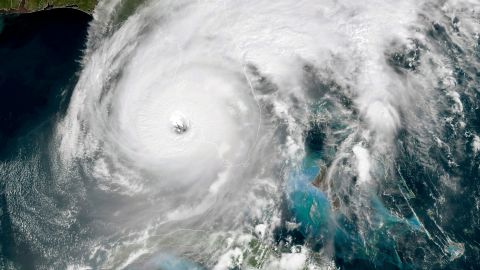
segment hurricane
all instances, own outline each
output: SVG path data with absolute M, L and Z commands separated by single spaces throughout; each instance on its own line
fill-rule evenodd
M 480 2 L 472 0 L 371 0 L 367 1 L 331 0 L 232 1 L 228 0 L 115 0 L 99 2 L 93 13 L 78 80 L 64 109 L 59 112 L 50 131 L 24 144 L 15 157 L 0 163 L 1 177 L 7 179 L 3 199 L 8 203 L 16 238 L 40 257 L 35 269 L 462 269 L 480 268 Z

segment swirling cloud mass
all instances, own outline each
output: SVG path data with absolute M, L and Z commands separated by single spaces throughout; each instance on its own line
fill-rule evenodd
M 64 230 L 74 224 L 86 229 L 64 235 L 57 232 L 53 237 L 79 239 L 75 247 L 64 251 L 43 249 L 41 238 L 35 244 L 44 254 L 47 262 L 70 268 L 156 269 L 332 269 L 339 267 L 410 269 L 437 267 L 461 267 L 469 262 L 478 265 L 478 242 L 469 242 L 469 228 L 478 227 L 478 206 L 458 215 L 459 200 L 470 185 L 464 179 L 478 179 L 478 93 L 480 62 L 480 3 L 468 0 L 420 1 L 287 0 L 277 1 L 182 0 L 142 1 L 101 1 L 94 12 L 81 72 L 66 114 L 57 124 L 50 157 L 55 188 L 71 194 L 71 201 L 64 210 L 55 208 L 58 218 L 55 224 Z M 463 230 L 454 225 L 456 216 L 470 225 Z M 478 205 L 478 199 L 472 194 L 462 199 Z

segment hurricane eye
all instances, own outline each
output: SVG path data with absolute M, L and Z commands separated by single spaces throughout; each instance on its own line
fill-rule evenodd
M 171 117 L 170 120 L 171 127 L 174 132 L 179 135 L 186 133 L 189 130 L 190 126 L 188 119 L 180 112 L 174 112 Z

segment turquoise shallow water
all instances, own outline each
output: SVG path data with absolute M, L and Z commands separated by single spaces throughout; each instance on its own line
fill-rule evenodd
M 373 175 L 382 182 L 370 190 L 353 189 L 358 186 L 358 177 L 348 168 L 355 167 L 346 161 L 334 159 L 339 143 L 347 138 L 350 128 L 347 123 L 357 119 L 358 115 L 348 97 L 332 90 L 339 85 L 324 83 L 315 85 L 323 95 L 317 94 L 310 110 L 317 115 L 332 114 L 327 122 L 309 124 L 305 135 L 306 157 L 286 173 L 281 219 L 274 231 L 272 249 L 288 252 L 297 246 L 328 255 L 340 269 L 480 269 L 480 157 L 475 151 L 475 134 L 480 134 L 480 71 L 474 63 L 480 62 L 480 36 L 470 48 L 461 48 L 446 27 L 432 22 L 427 42 L 455 65 L 453 77 L 463 108 L 464 117 L 456 116 L 448 109 L 456 104 L 450 99 L 439 99 L 439 119 L 452 119 L 438 124 L 442 128 L 438 135 L 443 143 L 433 137 L 427 142 L 419 141 L 415 132 L 406 128 L 400 130 L 394 142 L 393 168 L 373 168 Z M 63 269 L 72 262 L 99 267 L 108 259 L 108 251 L 101 251 L 90 257 L 86 256 L 95 240 L 111 234 L 115 230 L 100 221 L 102 214 L 115 212 L 115 206 L 123 203 L 121 196 L 104 194 L 94 189 L 84 167 L 79 166 L 71 178 L 58 180 L 53 177 L 55 154 L 51 142 L 54 125 L 65 113 L 73 87 L 77 81 L 82 51 L 85 46 L 89 16 L 71 9 L 0 17 L 0 181 L 0 269 Z M 204 269 L 201 258 L 197 261 L 165 252 L 140 260 L 130 269 Z M 419 45 L 412 49 L 398 50 L 385 56 L 389 63 L 399 74 L 416 73 L 418 57 L 427 53 L 427 49 Z M 334 162 L 339 167 L 334 183 L 319 179 Z M 75 209 L 76 217 L 65 215 L 68 209 Z M 468 129 L 459 129 L 459 121 L 464 121 Z M 436 90 L 440 93 L 445 90 L 439 86 Z M 88 193 L 91 201 L 84 199 Z M 98 210 L 97 205 L 107 206 Z

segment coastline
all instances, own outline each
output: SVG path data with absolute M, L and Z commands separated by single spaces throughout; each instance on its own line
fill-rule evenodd
M 87 14 L 91 16 L 97 2 L 97 0 L 93 0 L 81 1 L 78 0 L 74 1 L 62 0 L 64 1 L 52 1 L 48 3 L 37 3 L 40 1 L 32 1 L 32 3 L 27 0 L 15 0 L 11 1 L 7 0 L 0 0 L 0 15 L 2 15 L 32 13 L 36 12 L 49 10 L 62 8 L 66 8 L 78 10 Z

